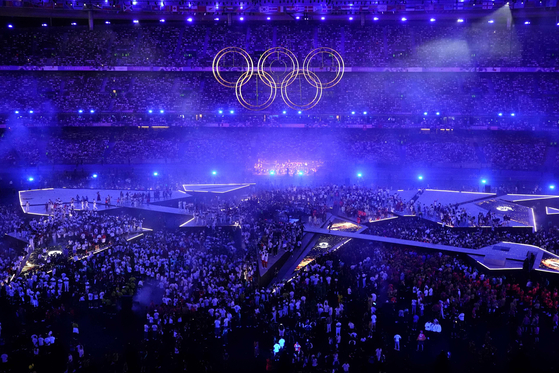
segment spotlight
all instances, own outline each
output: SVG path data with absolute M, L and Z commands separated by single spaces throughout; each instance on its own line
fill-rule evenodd
M 549 188 L 553 190 L 554 188 L 555 190 L 555 185 L 551 184 L 550 186 L 549 184 Z
M 435 18 L 431 18 L 430 21 L 430 22 L 434 22 L 437 20 Z
M 17 109 L 15 112 L 15 114 L 19 114 L 20 113 Z
M 29 113 L 32 114 L 35 112 L 32 110 L 30 110 Z
M 439 116 L 440 114 L 440 112 L 436 112 L 436 115 Z
M 214 21 L 219 21 L 221 19 L 218 18 L 214 18 Z
M 377 21 L 380 19 L 378 17 L 374 17 L 373 20 L 373 21 Z
M 44 23 L 43 22 L 42 27 L 47 27 L 47 25 L 48 24 Z
M 428 112 L 424 112 L 423 115 L 426 116 L 428 115 Z
M 364 110 L 363 115 L 367 115 L 367 111 L 365 111 Z
M 83 111 L 81 108 L 79 111 L 78 109 L 78 113 L 81 113 L 79 114 L 83 113 Z
M 515 115 L 515 113 L 511 113 L 511 116 L 514 117 Z
M 72 22 L 71 25 L 72 26 L 77 26 L 77 23 L 76 22 Z
M 274 170 L 270 170 L 269 173 L 270 175 L 274 175 L 275 173 L 275 171 Z
M 295 17 L 297 21 L 298 20 L 300 19 L 300 16 L 297 16 Z M 559 27 L 559 22 L 558 25 Z
M 304 174 L 303 171 L 298 171 L 298 175 L 302 176 Z
M 132 4 L 133 5 L 137 5 L 137 1 L 133 1 Z
M 526 25 L 530 25 L 531 24 L 530 21 L 525 21 L 524 24 Z
M 419 175 L 418 178 L 419 180 L 423 180 L 423 176 L 421 175 Z
M 133 20 L 134 25 L 135 24 L 139 24 L 139 20 Z
M 160 111 L 160 114 L 163 114 L 164 112 L 164 111 L 162 108 Z
M 29 177 L 28 180 L 29 181 L 31 182 L 35 180 L 34 179 L 33 177 Z
M 362 173 L 357 173 L 357 177 L 361 178 L 362 177 Z
M 223 111 L 221 110 L 218 111 L 219 114 L 223 114 Z
M 149 108 L 148 113 L 152 114 L 150 113 L 153 113 L 153 110 L 150 109 Z
M 161 23 L 165 23 L 165 19 L 160 19 L 159 22 Z
M 322 19 L 320 20 L 323 20 L 324 22 L 325 18 L 324 16 L 320 18 Z
M 189 17 L 188 19 L 187 17 L 187 22 L 191 22 L 190 23 L 194 20 L 193 19 Z
M 153 172 L 153 176 L 158 176 L 158 172 Z
M 234 110 L 230 110 L 230 114 L 234 114 Z
M 106 24 L 108 25 L 112 23 L 109 21 L 105 21 L 105 25 Z
M 407 21 L 407 18 L 403 17 L 401 19 L 402 23 L 403 22 Z
M 349 20 L 352 21 L 353 21 L 353 17 L 349 17 Z
M 302 114 L 302 111 L 298 111 L 298 114 Z
M 216 176 L 215 175 L 218 173 L 216 171 L 212 171 L 212 175 Z
M 270 19 L 271 21 L 271 17 L 270 17 L 265 18 L 269 21 Z
M 354 115 L 355 115 L 355 111 L 352 111 L 351 114 Z
M 487 182 L 487 180 L 485 179 L 483 179 L 482 178 L 481 183 L 486 184 Z
M 460 18 L 456 21 L 459 23 L 463 23 L 464 21 L 465 20 Z
M 13 28 L 13 25 L 12 24 L 8 24 L 7 27 L 9 28 Z M 559 25 L 559 24 L 558 23 L 558 25 Z
M 244 21 L 244 17 L 240 17 L 240 21 Z
M 503 115 L 503 113 L 498 113 L 498 116 L 502 117 Z
M 91 114 L 95 113 L 95 110 L 91 109 L 90 112 Z
M 488 23 L 493 24 L 494 22 L 494 20 L 489 20 Z
M 93 174 L 92 176 L 93 178 L 97 178 L 99 176 L 97 174 Z
M 287 112 L 285 110 L 281 113 L 285 115 Z

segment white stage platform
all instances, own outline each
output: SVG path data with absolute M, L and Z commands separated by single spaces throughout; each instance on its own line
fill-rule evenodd
M 250 186 L 255 185 L 255 183 L 234 183 L 232 184 L 183 184 L 183 188 L 185 192 L 212 193 L 226 193 L 241 189 L 246 188 Z

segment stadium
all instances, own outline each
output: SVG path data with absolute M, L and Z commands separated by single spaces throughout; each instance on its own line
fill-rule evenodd
M 432 0 L 259 2 L 106 0 L 64 1 L 0 1 L 0 372 L 380 372 L 557 372 L 559 365 L 550 357 L 556 351 L 559 320 L 559 24 L 557 0 Z

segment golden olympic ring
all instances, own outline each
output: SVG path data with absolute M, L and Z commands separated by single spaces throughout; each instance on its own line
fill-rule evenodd
M 259 59 L 256 70 L 259 79 L 267 86 L 271 88 L 270 94 L 267 100 L 262 104 L 255 105 L 250 103 L 243 97 L 242 90 L 242 86 L 248 83 L 254 74 L 254 66 L 253 61 L 249 54 L 241 48 L 237 47 L 229 47 L 223 49 L 217 53 L 212 62 L 212 72 L 218 83 L 228 88 L 234 88 L 236 97 L 240 104 L 245 108 L 251 110 L 263 110 L 269 107 L 273 102 L 277 95 L 277 90 L 279 87 L 282 98 L 289 107 L 296 110 L 307 110 L 317 105 L 321 98 L 323 89 L 331 88 L 340 82 L 343 76 L 345 68 L 344 62 L 340 54 L 332 48 L 325 47 L 317 48 L 310 52 L 304 60 L 302 69 L 300 69 L 298 60 L 294 54 L 286 48 L 282 47 L 277 47 L 271 48 L 264 52 Z M 317 75 L 310 70 L 310 62 L 312 58 L 321 53 L 326 53 L 331 54 L 338 64 L 338 69 L 335 78 L 326 83 L 322 83 Z M 233 53 L 240 54 L 245 60 L 247 67 L 240 71 L 244 71 L 239 77 L 236 82 L 229 81 L 223 78 L 219 70 L 219 64 L 222 58 L 229 53 Z M 312 87 L 316 88 L 316 92 L 314 97 L 311 102 L 303 105 L 296 104 L 288 97 L 287 88 L 302 74 L 305 79 Z M 265 61 L 274 53 L 286 55 L 291 61 L 292 69 L 282 80 L 279 84 L 274 79 L 272 75 L 264 70 Z
M 236 88 L 236 82 L 231 82 L 226 80 L 221 77 L 219 70 L 219 63 L 222 58 L 226 55 L 230 53 L 235 53 L 239 54 L 244 58 L 247 65 L 247 73 L 250 73 L 249 79 L 252 77 L 254 68 L 253 61 L 249 54 L 241 48 L 235 47 L 230 47 L 223 49 L 216 54 L 212 63 L 212 71 L 214 76 L 219 83 L 224 86 L 228 88 Z M 246 80 L 244 84 L 245 84 L 249 81 Z

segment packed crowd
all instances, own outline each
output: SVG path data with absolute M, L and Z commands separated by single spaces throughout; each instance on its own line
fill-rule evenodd
M 0 64 L 33 66 L 54 65 L 84 65 L 105 69 L 117 66 L 205 67 L 210 65 L 215 54 L 225 46 L 236 46 L 244 48 L 252 55 L 278 45 L 288 48 L 301 60 L 317 45 L 331 47 L 342 53 L 346 66 L 414 67 L 453 66 L 464 68 L 486 66 L 534 66 L 539 67 L 556 66 L 557 56 L 549 51 L 556 47 L 558 41 L 553 32 L 555 24 L 526 26 L 521 24 L 508 29 L 505 24 L 470 23 L 412 24 L 385 24 L 367 23 L 363 25 L 320 23 L 276 22 L 272 25 L 264 23 L 248 23 L 229 26 L 223 21 L 212 24 L 161 25 L 97 26 L 93 32 L 79 28 L 42 28 L 38 30 L 12 29 L 5 32 L 0 40 Z M 330 66 L 321 61 L 315 63 L 319 66 Z

